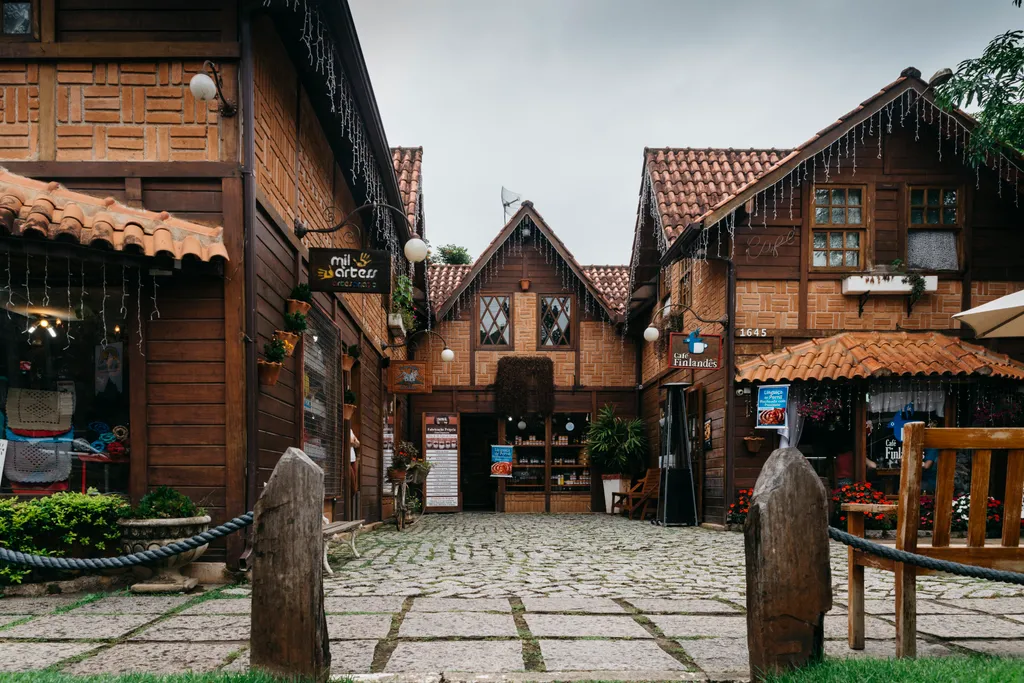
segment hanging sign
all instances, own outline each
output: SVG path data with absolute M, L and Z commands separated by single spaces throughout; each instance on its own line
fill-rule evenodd
M 774 429 L 779 430 L 788 428 L 788 415 L 787 406 L 788 402 L 789 385 L 760 385 L 757 390 L 756 429 Z
M 393 393 L 418 394 L 431 393 L 431 378 L 429 365 L 427 361 L 406 361 L 392 360 L 389 370 L 389 390 Z
M 309 250 L 309 284 L 312 291 L 390 294 L 391 278 L 391 255 L 389 251 L 365 249 L 335 249 L 313 248 Z
M 491 445 L 491 477 L 506 478 L 511 478 L 512 472 L 513 446 L 509 445 Z
M 720 335 L 702 335 L 699 329 L 695 329 L 687 335 L 680 333 L 671 333 L 669 344 L 669 367 L 674 368 L 718 370 L 721 366 L 722 339 Z
M 424 413 L 423 450 L 425 459 L 434 465 L 425 484 L 425 511 L 456 511 L 460 509 L 459 481 L 459 430 L 457 414 L 436 414 Z

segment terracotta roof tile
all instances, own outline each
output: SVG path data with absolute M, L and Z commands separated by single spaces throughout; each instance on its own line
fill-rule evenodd
M 743 186 L 761 176 L 789 154 L 791 150 L 779 149 L 662 148 L 645 150 L 646 168 L 650 172 L 666 238 L 670 242 L 676 238 L 688 224 L 725 199 L 731 196 Z
M 814 339 L 772 354 L 765 354 L 737 366 L 737 381 L 758 382 L 863 378 L 891 375 L 980 375 L 1024 380 L 1024 364 L 977 345 L 966 343 L 956 338 L 936 333 L 849 332 L 826 338 Z
M 399 188 L 406 213 L 410 224 L 418 234 L 422 235 L 422 226 L 417 225 L 419 203 L 422 186 L 422 163 L 423 147 L 417 147 L 407 148 L 401 147 L 391 149 L 393 164 L 398 180 Z
M 428 286 L 431 306 L 435 313 L 440 310 L 440 308 L 459 285 L 462 280 L 472 269 L 472 265 L 430 264 L 427 271 Z
M 594 286 L 617 312 L 624 313 L 627 299 L 629 282 L 629 265 L 584 265 L 581 269 Z
M 66 189 L 55 182 L 44 182 L 17 175 L 0 168 L 0 226 L 13 235 L 37 234 L 50 239 L 69 239 L 87 246 L 92 245 L 153 256 L 164 252 L 176 259 L 191 256 L 207 262 L 214 258 L 229 259 L 223 241 L 223 228 L 206 226 L 176 218 L 165 212 L 156 212 L 120 205 L 112 198 L 103 199 Z

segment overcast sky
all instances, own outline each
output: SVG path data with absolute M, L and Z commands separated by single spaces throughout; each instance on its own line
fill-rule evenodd
M 433 244 L 458 243 L 477 256 L 503 225 L 500 192 L 502 185 L 530 200 L 582 264 L 628 263 L 645 147 L 790 147 L 799 144 L 893 80 L 910 64 L 919 68 L 926 79 L 937 69 L 980 54 L 993 36 L 1024 25 L 1024 12 L 1005 0 L 515 0 L 349 0 L 390 145 L 424 146 L 424 196 L 428 237 Z

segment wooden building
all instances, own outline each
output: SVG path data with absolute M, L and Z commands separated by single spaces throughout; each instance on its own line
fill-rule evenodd
M 916 69 L 906 69 L 898 79 L 795 149 L 646 149 L 630 281 L 629 334 L 638 340 L 647 327 L 723 336 L 721 363 L 717 369 L 676 369 L 664 334 L 643 346 L 641 404 L 653 440 L 657 438 L 664 382 L 691 381 L 694 411 L 710 423 L 710 439 L 696 440 L 697 495 L 702 522 L 722 524 L 739 489 L 752 487 L 767 455 L 782 442 L 800 446 L 828 485 L 868 478 L 889 489 L 898 477 L 895 426 L 905 419 L 924 419 L 955 426 L 1019 424 L 1024 347 L 1016 340 L 971 344 L 972 332 L 950 316 L 1024 287 L 1018 261 L 1024 241 L 1017 179 L 1022 160 L 1009 149 L 975 165 L 964 148 L 976 122 L 961 111 L 940 111 Z M 788 423 L 758 425 L 758 388 L 783 385 L 789 393 L 783 411 L 760 417 Z
M 620 416 L 636 417 L 637 347 L 619 334 L 626 284 L 625 266 L 581 266 L 532 205 L 525 201 L 472 266 L 432 265 L 429 269 L 429 298 L 436 322 L 429 344 L 415 349 L 412 357 L 431 361 L 432 393 L 410 395 L 410 438 L 436 465 L 427 481 L 426 510 L 493 510 L 509 512 L 583 512 L 603 506 L 603 496 L 580 445 L 591 415 L 605 405 L 612 405 Z M 539 414 L 530 399 L 521 414 L 504 414 L 497 405 L 495 384 L 499 361 L 507 357 L 551 359 L 553 367 L 553 411 Z M 439 467 L 446 457 L 433 454 L 428 427 L 438 415 L 457 425 L 457 444 L 439 450 L 457 450 L 447 467 Z M 511 479 L 491 478 L 490 445 L 514 444 L 516 456 Z M 442 362 L 440 354 L 445 345 L 456 353 L 454 362 Z
M 402 253 L 411 232 L 423 233 L 419 149 L 388 149 L 347 2 L 305 3 L 211 0 L 205 3 L 39 0 L 29 3 L 5 3 L 0 55 L 0 180 L 0 259 L 4 259 L 4 393 L 69 391 L 77 400 L 65 433 L 118 457 L 106 465 L 55 473 L 66 485 L 128 491 L 134 501 L 156 486 L 174 486 L 210 510 L 215 524 L 250 509 L 279 456 L 288 446 L 301 446 L 324 467 L 327 477 L 326 515 L 338 518 L 381 519 L 385 423 L 396 402 L 389 399 L 383 373 L 390 357 L 403 357 L 386 324 L 392 301 L 382 294 L 315 294 L 307 331 L 273 386 L 258 384 L 257 363 L 265 345 L 281 328 L 292 287 L 307 281 L 309 247 L 370 247 L 390 251 L 394 276 L 410 273 L 417 299 L 425 301 L 425 267 L 410 268 Z M 208 68 L 214 62 L 223 86 L 223 102 L 196 100 L 189 80 Z M 354 218 L 355 228 L 297 238 L 295 226 L 326 229 L 367 202 L 399 208 L 362 212 Z M 243 550 L 243 538 L 234 536 L 205 557 L 234 564 Z M 60 483 L 22 474 L 21 485 L 5 476 L 3 489 L 60 488 Z M 340 369 L 341 342 L 361 349 L 361 360 L 348 374 Z M 349 422 L 341 414 L 346 389 L 356 392 L 359 406 Z M 123 427 L 112 454 L 103 441 L 115 426 Z M 353 464 L 349 440 L 354 434 L 360 444 Z

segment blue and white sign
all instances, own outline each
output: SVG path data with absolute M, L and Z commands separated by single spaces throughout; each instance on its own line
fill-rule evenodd
M 789 385 L 762 385 L 757 388 L 756 429 L 772 429 L 779 430 L 788 428 L 788 413 L 787 409 L 789 390 Z
M 513 446 L 509 445 L 491 445 L 491 459 L 492 463 L 491 470 L 491 477 L 510 478 L 512 474 Z

